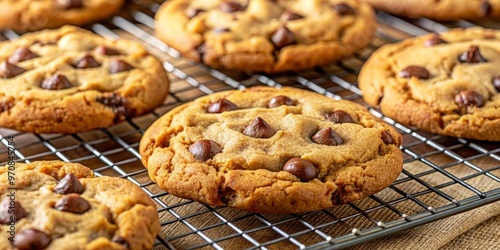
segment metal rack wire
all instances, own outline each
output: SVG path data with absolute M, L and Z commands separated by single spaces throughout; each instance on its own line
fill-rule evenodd
M 462 21 L 447 23 L 438 23 L 427 19 L 405 20 L 381 12 L 377 14 L 380 24 L 376 38 L 370 47 L 355 56 L 332 65 L 304 71 L 270 75 L 255 75 L 215 70 L 202 65 L 183 60 L 178 53 L 154 37 L 154 14 L 163 0 L 134 0 L 129 1 L 121 13 L 110 20 L 86 27 L 94 32 L 110 38 L 125 38 L 137 40 L 143 43 L 163 61 L 163 65 L 171 77 L 170 93 L 164 104 L 151 113 L 128 120 L 111 128 L 77 134 L 41 134 L 21 133 L 12 130 L 0 129 L 0 163 L 6 164 L 9 140 L 15 140 L 15 156 L 18 161 L 29 162 L 40 160 L 59 160 L 81 163 L 91 168 L 99 175 L 117 176 L 125 178 L 142 187 L 157 203 L 162 229 L 157 238 L 154 249 L 216 249 L 233 248 L 264 249 L 282 247 L 313 249 L 341 249 L 466 211 L 500 200 L 500 147 L 498 143 L 460 139 L 435 135 L 399 124 L 384 116 L 377 109 L 369 109 L 372 113 L 397 128 L 404 137 L 403 151 L 405 163 L 401 176 L 388 188 L 359 202 L 315 212 L 291 215 L 258 214 L 222 207 L 212 207 L 188 200 L 175 197 L 160 189 L 151 181 L 141 163 L 138 148 L 142 133 L 152 122 L 175 106 L 206 94 L 228 89 L 239 89 L 258 85 L 279 86 L 291 86 L 308 89 L 336 99 L 346 99 L 366 105 L 356 84 L 356 77 L 362 64 L 373 51 L 383 44 L 431 32 L 440 32 L 453 27 L 467 27 L 479 24 Z M 21 35 L 9 30 L 1 32 L 1 40 L 16 38 Z M 500 27 L 500 22 L 485 20 L 478 25 L 495 28 Z

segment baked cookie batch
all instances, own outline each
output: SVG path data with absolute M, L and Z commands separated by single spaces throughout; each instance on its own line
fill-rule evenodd
M 215 206 L 226 206 L 261 213 L 296 213 L 318 210 L 362 199 L 387 187 L 399 176 L 404 162 L 401 151 L 402 137 L 396 130 L 354 102 L 333 99 L 305 90 L 290 88 L 253 87 L 248 89 L 217 92 L 178 106 L 156 120 L 145 132 L 140 143 L 140 154 L 151 179 L 171 194 Z M 127 119 L 149 112 L 163 103 L 169 91 L 169 80 L 162 63 L 138 43 L 124 39 L 110 40 L 71 25 L 82 25 L 110 17 L 122 7 L 124 0 L 17 0 L 0 0 L 0 29 L 11 29 L 22 32 L 33 31 L 13 40 L 0 42 L 0 127 L 35 133 L 78 133 L 112 126 Z M 156 36 L 187 58 L 217 68 L 254 72 L 276 73 L 307 69 L 341 60 L 358 52 L 371 43 L 376 29 L 376 20 L 372 6 L 399 15 L 447 20 L 500 16 L 500 0 L 454 1 L 301 0 L 263 0 L 203 1 L 171 0 L 163 3 L 156 14 Z M 383 46 L 373 53 L 362 68 L 358 81 L 365 101 L 398 122 L 437 134 L 481 140 L 500 141 L 500 31 L 476 27 L 422 36 Z M 12 221 L 16 221 L 16 242 L 0 237 L 0 249 L 151 249 L 160 228 L 156 205 L 140 187 L 124 179 L 112 177 L 95 178 L 91 170 L 79 164 L 54 161 L 15 163 L 17 199 L 14 203 L 16 217 L 11 217 L 8 175 L 10 166 L 0 167 L 0 232 L 6 234 Z

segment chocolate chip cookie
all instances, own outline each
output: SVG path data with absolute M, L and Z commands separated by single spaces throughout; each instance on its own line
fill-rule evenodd
M 79 164 L 56 161 L 40 161 L 28 164 L 18 163 L 0 167 L 0 234 L 0 249 L 70 249 L 75 250 L 128 249 L 132 250 L 151 249 L 156 236 L 160 229 L 160 225 L 155 203 L 142 191 L 140 187 L 124 179 L 116 177 L 104 177 L 94 178 L 91 170 Z
M 205 1 L 173 0 L 164 3 L 155 15 L 157 36 L 189 59 L 202 62 L 212 67 L 262 72 L 280 72 L 304 69 L 326 64 L 342 59 L 360 50 L 370 43 L 375 33 L 376 23 L 373 11 L 369 5 L 355 0 L 309 0 L 277 1 L 263 0 Z
M 442 0 L 438 1 L 434 0 L 365 0 L 360 0 L 369 3 L 377 8 L 394 14 L 413 18 L 424 17 L 440 20 L 475 19 L 489 17 L 498 17 L 500 14 L 500 0 Z
M 171 194 L 216 206 L 227 206 L 255 212 L 270 213 L 296 213 L 322 209 L 357 200 L 379 191 L 391 184 L 401 172 L 403 162 L 400 148 L 402 137 L 394 129 L 369 113 L 364 107 L 349 101 L 334 100 L 319 94 L 293 88 L 278 89 L 267 87 L 257 87 L 244 90 L 225 91 L 203 97 L 177 107 L 157 120 L 145 133 L 139 145 L 143 163 L 147 168 L 151 179 Z
M 500 66 L 500 31 L 476 27 L 467 29 L 456 29 L 440 34 L 430 34 L 420 37 L 413 38 L 394 44 L 385 45 L 373 53 L 361 70 L 358 81 L 364 98 L 369 104 L 379 107 L 384 114 L 402 123 L 417 127 L 423 130 L 445 135 L 482 140 L 500 141 Z
M 163 102 L 168 92 L 169 82 L 165 71 L 160 62 L 146 51 L 142 44 L 122 39 L 110 40 L 73 26 L 66 26 L 56 30 L 46 30 L 25 35 L 18 39 L 0 43 L 0 126 L 27 132 L 46 133 L 73 133 L 108 127 L 128 118 L 148 112 Z
M 39 0 L 35 1 L 29 0 L 0 0 L 0 29 L 11 28 L 18 31 L 29 31 L 40 30 L 46 28 L 57 28 L 66 24 L 77 25 L 82 25 L 108 18 L 119 10 L 125 1 L 123 0 Z

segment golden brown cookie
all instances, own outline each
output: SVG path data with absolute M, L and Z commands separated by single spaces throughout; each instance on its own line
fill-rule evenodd
M 414 18 L 425 17 L 440 20 L 474 19 L 488 17 L 496 17 L 500 15 L 500 0 L 420 0 L 360 0 L 371 4 L 376 8 L 398 15 Z
M 173 0 L 164 3 L 155 15 L 157 36 L 189 59 L 202 62 L 212 67 L 234 69 L 245 71 L 281 72 L 304 69 L 326 64 L 345 58 L 362 49 L 370 43 L 375 33 L 376 23 L 373 11 L 369 5 L 355 0 L 295 0 L 291 1 L 247 0 L 226 1 L 222 0 L 209 1 L 201 0 Z
M 361 70 L 358 81 L 364 98 L 369 104 L 379 107 L 384 114 L 402 123 L 417 127 L 423 130 L 445 135 L 482 140 L 500 141 L 500 50 L 500 31 L 476 27 L 467 29 L 455 29 L 438 35 L 430 34 L 421 37 L 411 38 L 395 44 L 385 45 L 372 54 Z
M 255 212 L 272 213 L 296 213 L 322 209 L 360 199 L 377 192 L 391 184 L 401 172 L 403 162 L 400 148 L 402 137 L 393 128 L 372 115 L 362 106 L 352 102 L 334 100 L 319 94 L 293 88 L 278 89 L 267 87 L 257 87 L 244 90 L 225 91 L 203 97 L 175 108 L 157 120 L 145 133 L 140 144 L 142 160 L 154 182 L 171 194 L 216 206 L 227 206 Z
M 9 250 L 19 249 L 98 250 L 110 249 L 115 250 L 142 250 L 151 249 L 156 236 L 160 229 L 160 224 L 155 204 L 140 187 L 124 179 L 116 177 L 104 177 L 94 178 L 92 171 L 80 164 L 57 161 L 40 161 L 27 164 L 20 163 L 6 165 L 0 168 L 0 234 L 0 249 Z
M 26 132 L 47 133 L 73 133 L 111 126 L 128 118 L 148 112 L 163 102 L 168 92 L 169 82 L 165 71 L 160 62 L 146 51 L 144 47 L 139 43 L 122 39 L 110 40 L 70 25 L 56 30 L 46 30 L 25 35 L 16 40 L 0 42 L 0 126 Z
M 0 29 L 11 28 L 18 31 L 30 31 L 39 30 L 47 28 L 57 28 L 67 24 L 74 25 L 82 25 L 108 18 L 119 10 L 125 1 L 123 0 L 29 0 L 0 0 Z

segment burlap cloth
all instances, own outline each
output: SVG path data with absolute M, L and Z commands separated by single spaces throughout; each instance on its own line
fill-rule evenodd
M 485 206 L 427 224 L 408 230 L 400 232 L 366 243 L 357 246 L 352 249 L 409 249 L 416 250 L 420 249 L 424 250 L 479 249 L 500 249 L 500 201 Z M 467 181 L 468 183 L 482 191 L 487 191 L 500 188 L 500 183 L 494 180 L 484 176 L 480 176 Z M 465 189 L 457 189 L 450 189 L 445 191 L 457 199 L 462 199 L 473 195 Z M 472 173 L 470 168 L 464 165 L 450 170 L 456 176 L 465 176 Z M 439 174 L 426 179 L 425 181 L 435 186 L 447 181 L 445 177 Z M 405 168 L 412 172 L 419 172 L 424 167 L 421 163 L 415 162 L 416 163 L 405 164 Z M 438 208 L 440 202 L 436 202 L 432 197 L 428 199 L 423 199 L 426 203 Z M 406 192 L 412 192 L 411 182 L 406 187 L 402 185 Z M 490 160 L 486 159 L 483 166 L 494 166 Z M 406 209 L 410 210 L 418 208 L 409 206 Z M 481 161 L 476 165 L 481 166 Z

